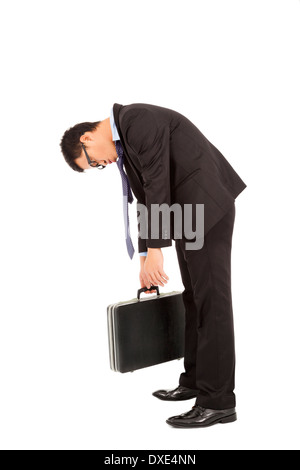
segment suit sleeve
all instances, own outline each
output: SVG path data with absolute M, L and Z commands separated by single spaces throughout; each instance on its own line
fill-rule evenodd
M 146 244 L 140 242 L 140 247 L 157 248 L 172 246 L 172 239 L 170 233 L 170 213 L 169 209 L 171 205 L 170 176 L 170 130 L 168 124 L 158 125 L 152 112 L 146 109 L 130 110 L 131 114 L 127 130 L 126 137 L 129 147 L 135 152 L 141 167 L 141 173 L 143 181 L 143 187 L 145 195 L 145 203 L 147 210 L 148 230 Z M 164 218 L 158 208 L 163 204 L 167 204 L 167 208 Z M 156 211 L 152 212 L 155 204 Z M 138 251 L 145 251 L 143 248 Z
M 139 208 L 138 204 L 141 204 L 143 208 L 145 205 L 145 200 L 142 204 L 140 201 L 137 201 L 137 209 L 138 229 L 138 248 L 139 254 L 144 253 L 147 251 L 146 239 L 143 237 L 143 233 L 140 232 L 142 232 L 141 227 L 142 224 L 145 224 L 145 217 L 144 210 L 140 211 Z

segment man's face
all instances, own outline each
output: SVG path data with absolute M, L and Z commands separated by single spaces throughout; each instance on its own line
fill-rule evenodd
M 84 144 L 88 155 L 91 160 L 105 166 L 116 162 L 117 158 L 117 154 L 115 146 L 114 141 L 107 139 L 96 129 L 95 131 L 91 132 L 85 132 L 85 134 L 80 137 L 80 141 Z M 83 149 L 82 148 L 81 156 L 77 159 L 75 159 L 76 164 L 85 170 L 87 169 L 91 169 Z

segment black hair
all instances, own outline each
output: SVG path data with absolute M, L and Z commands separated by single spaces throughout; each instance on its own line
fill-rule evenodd
M 75 159 L 79 158 L 82 151 L 82 147 L 80 143 L 80 138 L 85 132 L 90 131 L 94 131 L 101 122 L 100 120 L 95 122 L 85 122 L 77 124 L 65 131 L 60 143 L 61 150 L 65 159 L 68 164 L 74 171 L 82 172 L 85 171 L 75 163 Z

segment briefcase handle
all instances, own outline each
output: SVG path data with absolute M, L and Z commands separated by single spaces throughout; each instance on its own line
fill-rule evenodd
M 160 295 L 159 290 L 159 286 L 155 286 L 151 285 L 150 289 L 146 287 L 142 288 L 137 291 L 137 298 L 140 299 L 140 295 L 141 293 L 146 291 L 153 290 L 155 289 L 157 292 L 158 297 Z

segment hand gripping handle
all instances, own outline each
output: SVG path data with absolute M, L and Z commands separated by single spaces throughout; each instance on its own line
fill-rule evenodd
M 146 287 L 142 288 L 137 291 L 137 297 L 139 301 L 140 299 L 140 295 L 143 291 L 144 292 L 151 290 L 154 290 L 154 288 L 157 292 L 158 297 L 160 295 L 159 290 L 159 286 L 153 286 L 151 285 L 150 289 Z

